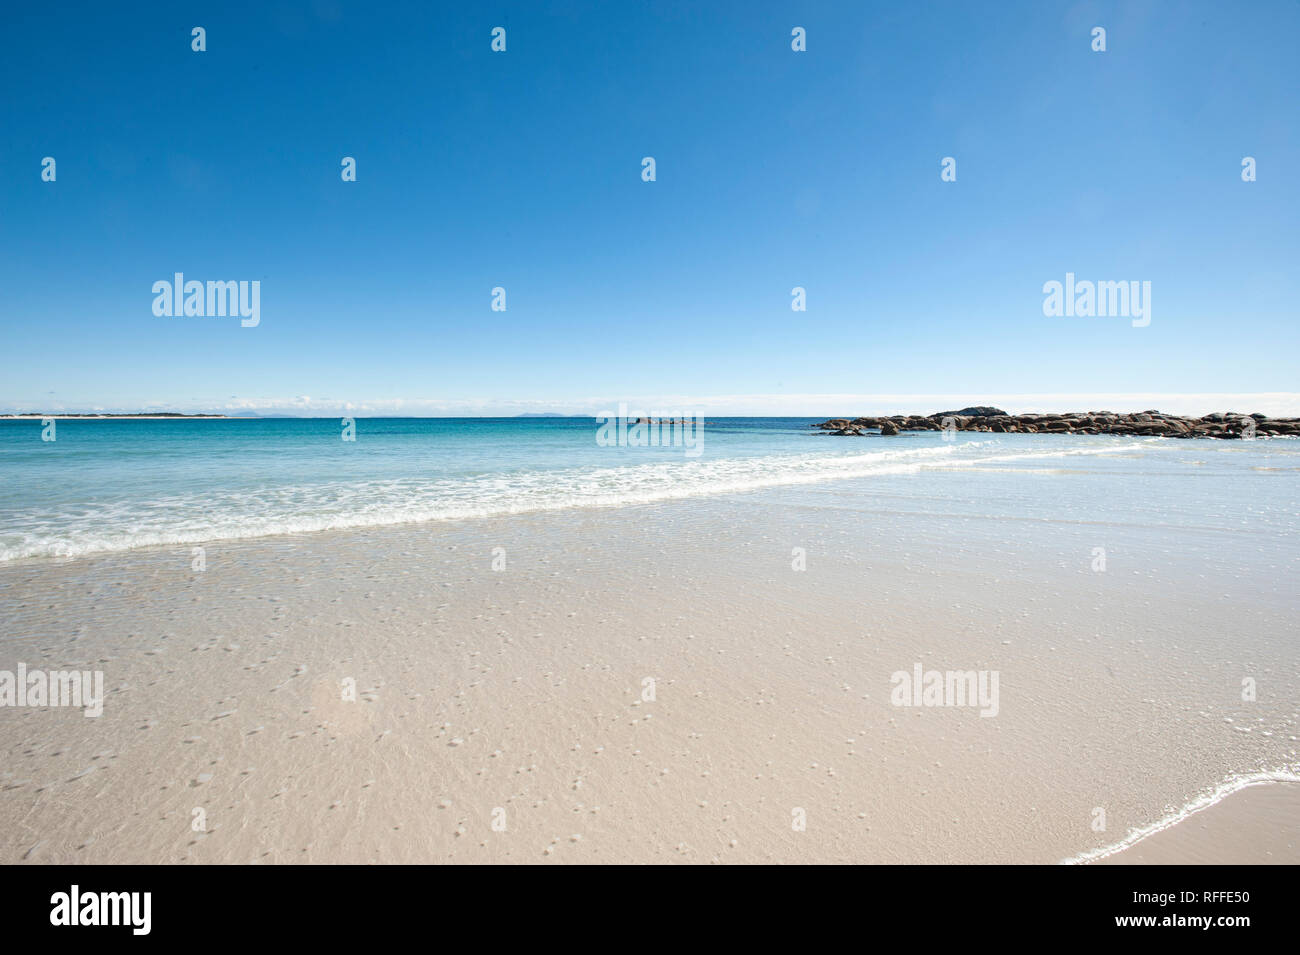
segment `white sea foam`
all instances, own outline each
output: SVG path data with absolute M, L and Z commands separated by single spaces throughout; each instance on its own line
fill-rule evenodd
M 804 453 L 693 460 L 662 460 L 618 467 L 553 469 L 493 473 L 460 479 L 359 481 L 261 487 L 255 492 L 216 492 L 161 496 L 146 503 L 133 500 L 81 506 L 78 513 L 35 512 L 25 517 L 20 526 L 4 528 L 0 561 L 48 557 L 72 557 L 161 545 L 184 545 L 285 534 L 498 516 L 575 508 L 615 507 L 828 481 L 933 470 L 972 469 L 1005 462 L 1126 453 L 1146 447 L 1145 443 L 998 453 L 993 442 L 972 441 L 936 446 L 844 454 Z
M 1182 822 L 1196 813 L 1212 807 L 1231 795 L 1251 786 L 1273 783 L 1300 782 L 1300 777 L 1294 769 L 1287 768 L 1231 776 L 1215 787 L 1198 794 L 1181 807 L 1148 825 L 1130 830 L 1123 839 L 1111 845 L 1082 852 L 1072 857 L 1062 860 L 1060 864 L 1071 865 L 1092 863 L 1124 851 L 1145 839 Z

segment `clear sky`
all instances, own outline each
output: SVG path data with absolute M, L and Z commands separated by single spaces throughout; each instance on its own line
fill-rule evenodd
M 865 413 L 876 396 L 924 413 L 935 396 L 1030 395 L 1021 405 L 1125 395 L 1274 393 L 1278 414 L 1297 388 L 1300 297 L 1300 4 L 1292 2 L 604 3 L 270 2 L 253 3 L 5 4 L 0 17 L 0 329 L 0 410 L 237 409 L 430 413 L 590 410 L 623 399 L 755 413 Z M 193 280 L 260 280 L 260 322 L 154 316 L 152 285 L 178 272 Z M 1151 324 L 1137 328 L 1125 317 L 1044 317 L 1043 285 L 1070 272 L 1083 279 L 1151 282 Z M 791 311 L 792 287 L 807 288 L 807 312 Z M 357 182 L 341 181 L 342 157 L 356 157 Z M 957 181 L 941 182 L 941 159 L 956 158 Z M 206 52 L 191 51 L 193 26 L 206 28 Z M 806 53 L 790 49 L 793 27 L 806 28 Z M 1241 181 L 1244 156 L 1256 158 L 1257 182 Z M 657 181 L 642 181 L 642 157 L 655 157 Z M 1106 28 L 1106 52 L 1093 52 L 1092 27 Z M 506 28 L 506 52 L 490 49 L 495 26 Z M 506 312 L 490 309 L 495 286 L 506 288 Z M 56 159 L 56 181 L 41 181 L 44 156 Z

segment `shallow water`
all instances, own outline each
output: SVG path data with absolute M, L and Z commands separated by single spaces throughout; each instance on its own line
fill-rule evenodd
M 336 528 L 376 526 L 586 507 L 612 507 L 781 486 L 815 487 L 849 477 L 874 477 L 870 499 L 924 500 L 927 508 L 995 517 L 1200 527 L 1253 534 L 1262 541 L 1300 531 L 1300 440 L 1229 442 L 1057 435 L 959 435 L 949 443 L 936 433 L 910 433 L 893 439 L 829 437 L 811 432 L 809 419 L 719 419 L 705 424 L 697 447 L 600 447 L 593 419 L 360 419 L 354 441 L 343 441 L 341 423 L 333 419 L 267 419 L 263 420 L 59 420 L 55 442 L 42 441 L 38 421 L 0 421 L 0 561 L 109 552 L 144 546 L 204 542 Z M 947 476 L 950 471 L 978 472 L 983 479 L 978 498 Z M 1097 481 L 1069 480 L 1087 473 Z

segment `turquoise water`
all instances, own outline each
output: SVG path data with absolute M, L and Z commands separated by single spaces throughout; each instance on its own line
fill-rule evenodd
M 1289 439 L 1233 442 L 1056 435 L 960 435 L 950 443 L 934 432 L 888 438 L 832 438 L 813 433 L 810 418 L 708 418 L 696 457 L 685 447 L 600 446 L 593 418 L 492 419 L 357 418 L 355 441 L 344 441 L 340 419 L 325 419 L 137 420 L 59 420 L 55 442 L 43 441 L 39 420 L 0 421 L 0 561 L 76 556 L 150 546 L 585 507 L 616 507 L 669 499 L 754 491 L 770 487 L 824 486 L 960 511 L 1105 519 L 1245 530 L 1272 538 L 1295 533 L 1300 442 Z M 979 499 L 963 496 L 976 472 L 981 475 Z M 1086 472 L 1099 478 L 1084 482 L 1063 479 Z

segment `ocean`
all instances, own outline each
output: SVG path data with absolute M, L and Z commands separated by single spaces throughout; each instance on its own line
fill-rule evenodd
M 1290 439 L 1227 441 L 1100 436 L 959 434 L 950 442 L 937 433 L 907 433 L 893 438 L 824 436 L 813 431 L 811 418 L 718 418 L 705 421 L 698 448 L 601 446 L 595 418 L 363 418 L 355 420 L 355 441 L 344 440 L 341 419 L 314 419 L 58 420 L 55 441 L 44 441 L 39 420 L 0 421 L 0 562 L 81 556 L 153 546 L 192 544 L 335 529 L 423 523 L 579 508 L 604 508 L 788 487 L 845 497 L 845 501 L 969 517 L 1205 529 L 1255 539 L 1260 552 L 1284 563 L 1275 571 L 1295 571 L 1295 537 L 1300 528 L 1300 442 Z

